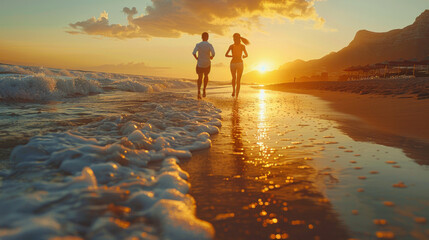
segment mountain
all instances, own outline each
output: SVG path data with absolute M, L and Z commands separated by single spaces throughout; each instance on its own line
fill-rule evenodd
M 429 10 L 425 10 L 415 21 L 413 24 L 402 29 L 397 29 L 382 33 L 378 33 L 365 30 L 361 30 L 356 33 L 355 37 L 348 46 L 337 52 L 333 52 L 319 59 L 307 61 L 298 60 L 284 64 L 277 70 L 265 74 L 261 74 L 255 71 L 246 74 L 245 78 L 247 82 L 265 83 L 275 83 L 293 81 L 295 77 L 298 78 L 305 76 L 319 75 L 324 72 L 328 72 L 329 76 L 329 80 L 337 80 L 338 76 L 342 74 L 342 70 L 350 66 L 373 64 L 386 61 L 390 61 L 402 59 L 422 59 L 429 56 Z

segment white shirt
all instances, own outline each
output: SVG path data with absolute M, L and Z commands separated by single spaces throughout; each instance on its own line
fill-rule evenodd
M 211 56 L 215 57 L 215 52 L 213 47 L 210 43 L 206 41 L 202 41 L 196 45 L 193 51 L 193 54 L 196 54 L 198 51 L 198 59 L 197 63 L 198 67 L 205 68 L 210 66 L 211 64 L 210 54 L 211 52 Z

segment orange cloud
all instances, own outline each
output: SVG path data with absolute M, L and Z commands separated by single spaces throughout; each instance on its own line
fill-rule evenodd
M 145 14 L 137 16 L 138 12 L 136 8 L 123 8 L 123 12 L 127 15 L 128 25 L 110 24 L 106 12 L 101 13 L 99 18 L 93 17 L 87 20 L 69 24 L 72 30 L 67 32 L 71 34 L 82 34 L 95 35 L 118 38 L 140 38 L 165 37 L 174 38 L 179 37 L 183 34 L 200 34 L 201 32 L 208 31 L 221 35 L 225 33 L 234 25 L 243 25 L 250 26 L 254 24 L 258 24 L 261 17 L 273 18 L 278 17 L 292 19 L 309 19 L 315 21 L 315 25 L 323 25 L 324 19 L 319 17 L 314 7 L 314 0 L 207 0 L 177 0 L 173 1 L 169 0 L 152 0 L 152 5 L 145 8 Z

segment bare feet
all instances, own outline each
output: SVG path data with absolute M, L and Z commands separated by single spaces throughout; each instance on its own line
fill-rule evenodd
M 232 95 L 233 98 L 235 96 L 235 92 L 233 92 Z
M 203 91 L 203 97 L 206 97 L 206 93 L 207 92 Z
M 198 97 L 197 97 L 199 100 L 202 99 L 201 94 L 202 93 L 198 92 Z

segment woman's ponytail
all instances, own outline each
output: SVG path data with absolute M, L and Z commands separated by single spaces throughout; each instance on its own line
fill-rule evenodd
M 249 45 L 250 43 L 248 39 L 241 37 L 240 38 L 242 43 L 246 45 Z
M 241 37 L 239 33 L 235 33 L 233 36 L 234 42 L 238 44 L 241 42 L 246 45 L 250 44 L 250 42 L 245 38 Z

